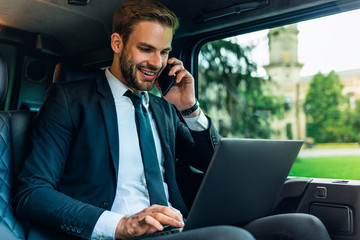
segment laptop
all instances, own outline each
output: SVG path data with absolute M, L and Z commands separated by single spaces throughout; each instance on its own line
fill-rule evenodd
M 271 214 L 278 196 L 302 145 L 304 141 L 298 140 L 282 140 L 248 139 L 222 138 L 214 153 L 208 169 L 193 203 L 183 229 L 175 229 L 154 233 L 158 235 L 165 235 L 181 231 L 185 231 L 197 228 L 218 225 L 244 225 L 256 219 L 267 216 Z M 143 238 L 156 235 L 151 235 L 141 236 Z

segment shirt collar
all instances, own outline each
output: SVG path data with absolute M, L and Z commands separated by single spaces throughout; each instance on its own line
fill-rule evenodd
M 107 79 L 110 86 L 111 91 L 115 101 L 122 100 L 120 99 L 125 98 L 131 101 L 128 97 L 122 95 L 128 90 L 132 90 L 115 77 L 110 71 L 108 67 L 105 71 L 105 75 Z M 147 109 L 149 106 L 149 95 L 147 91 L 140 92 L 143 94 L 143 104 Z

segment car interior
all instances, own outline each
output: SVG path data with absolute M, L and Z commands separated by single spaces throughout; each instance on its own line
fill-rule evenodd
M 112 17 L 115 9 L 126 0 L 0 0 L 0 168 L 0 236 L 7 236 L 7 239 L 26 239 L 26 224 L 17 217 L 12 205 L 12 195 L 16 186 L 15 177 L 20 170 L 23 162 L 22 156 L 25 148 L 32 120 L 41 105 L 48 88 L 53 82 L 75 81 L 95 76 L 96 72 L 110 66 L 112 59 L 112 51 L 110 47 L 110 37 L 112 33 Z M 198 57 L 201 47 L 207 42 L 219 39 L 336 14 L 360 9 L 360 0 L 214 0 L 182 1 L 160 0 L 180 18 L 180 27 L 173 38 L 171 55 L 182 60 L 186 69 L 193 74 L 198 97 L 201 93 L 198 87 Z M 289 177 L 284 184 L 272 214 L 289 213 L 308 213 L 319 217 L 325 225 L 333 240 L 351 240 L 360 239 L 360 181 L 305 177 Z M 180 187 L 187 204 L 190 207 L 204 174 L 189 166 L 178 165 L 179 176 L 183 173 L 187 174 L 186 179 L 180 178 Z

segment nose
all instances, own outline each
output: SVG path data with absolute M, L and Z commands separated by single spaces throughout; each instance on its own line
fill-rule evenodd
M 152 55 L 150 59 L 149 58 L 148 64 L 157 69 L 160 69 L 162 66 L 162 57 L 160 53 L 156 53 L 152 54 Z

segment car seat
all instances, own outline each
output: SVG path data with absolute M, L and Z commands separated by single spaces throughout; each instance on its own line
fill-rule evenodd
M 26 239 L 24 224 L 17 216 L 13 207 L 12 202 L 15 184 L 16 175 L 20 170 L 23 162 L 22 159 L 23 150 L 26 145 L 27 135 L 31 121 L 36 113 L 29 111 L 0 111 L 0 233 L 1 239 L 11 240 L 14 239 Z M 9 81 L 7 67 L 5 60 L 0 55 L 0 104 L 2 104 L 6 97 L 8 82 Z

